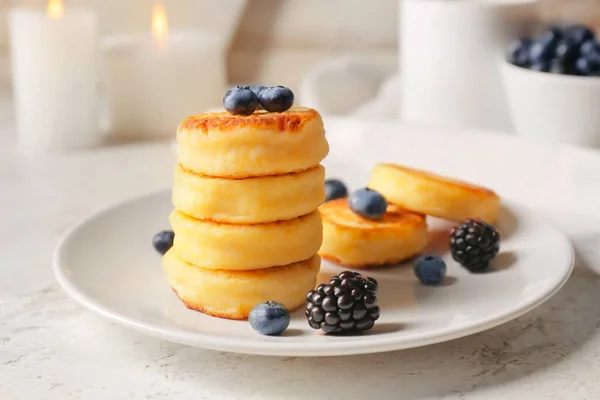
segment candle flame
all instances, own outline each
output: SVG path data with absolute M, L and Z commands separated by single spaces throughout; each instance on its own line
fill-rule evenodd
M 57 19 L 62 17 L 64 13 L 64 6 L 62 0 L 49 0 L 47 10 L 47 14 L 52 18 L 53 18 Z
M 169 32 L 168 20 L 165 8 L 162 4 L 157 4 L 153 7 L 152 20 L 152 33 L 155 39 L 160 46 L 163 46 Z

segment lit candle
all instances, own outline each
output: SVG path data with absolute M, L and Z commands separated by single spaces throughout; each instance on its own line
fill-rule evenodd
M 97 25 L 95 16 L 92 12 L 81 9 L 73 10 L 65 10 L 61 0 L 50 0 L 46 12 L 22 8 L 11 10 L 9 14 L 9 23 L 13 85 L 19 144 L 26 149 L 53 151 L 91 146 L 97 144 L 101 139 L 98 132 L 97 103 Z
M 207 32 L 197 31 L 170 31 L 165 8 L 161 4 L 154 6 L 152 14 L 152 32 L 147 34 L 126 34 L 116 35 L 106 38 L 101 44 L 105 71 L 105 91 L 108 110 L 110 134 L 122 139 L 141 138 L 161 138 L 172 137 L 179 122 L 186 117 L 220 104 L 225 88 L 225 65 L 224 44 L 218 37 Z

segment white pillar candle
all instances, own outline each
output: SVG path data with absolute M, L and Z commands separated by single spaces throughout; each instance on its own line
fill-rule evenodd
M 92 12 L 80 9 L 76 10 L 63 10 L 61 2 L 52 0 L 49 5 L 47 12 L 27 9 L 14 9 L 9 12 L 9 22 L 11 55 L 16 117 L 19 144 L 26 149 L 47 151 L 71 149 L 94 145 L 99 142 L 97 110 L 97 25 L 95 16 Z
M 224 44 L 218 37 L 207 32 L 186 30 L 168 32 L 165 14 L 157 14 L 156 7 L 153 19 L 153 34 L 129 34 L 117 35 L 106 38 L 101 44 L 105 76 L 105 92 L 107 103 L 110 134 L 120 138 L 162 138 L 173 137 L 178 124 L 184 118 L 220 104 L 225 90 L 226 78 Z

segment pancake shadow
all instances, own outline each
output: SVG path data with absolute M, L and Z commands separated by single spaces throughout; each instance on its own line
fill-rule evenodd
M 509 237 L 517 231 L 519 224 L 518 220 L 516 216 L 510 209 L 506 207 L 501 205 L 498 217 L 498 221 L 496 225 L 503 239 L 505 239 Z
M 401 272 L 407 270 L 412 271 L 412 264 L 417 257 L 412 258 L 397 264 L 390 264 L 359 268 L 352 268 L 343 266 L 329 262 L 329 265 L 332 265 L 340 269 L 332 272 L 321 270 L 317 276 L 317 285 L 321 283 L 328 283 L 332 277 L 340 274 L 345 271 L 349 271 L 356 272 L 365 277 L 369 277 L 372 276 L 379 280 L 390 277 L 396 276 L 397 272 Z
M 423 294 L 417 289 L 421 285 L 411 272 L 411 276 L 405 275 L 399 275 L 395 277 L 397 279 L 385 279 L 380 281 L 378 293 L 378 304 L 383 314 L 386 310 L 399 308 L 406 309 L 418 307 L 420 298 L 431 296 L 433 293 L 425 291 Z
M 405 260 L 400 263 L 382 265 L 363 270 L 362 274 L 368 276 L 369 272 L 373 274 L 377 274 L 380 276 L 387 276 L 391 274 L 402 273 L 407 270 L 412 271 L 412 265 L 418 257 L 416 256 Z
M 423 252 L 423 254 L 427 255 L 431 255 L 441 257 L 449 251 L 450 229 L 435 228 L 429 231 L 429 242 L 427 246 Z
M 319 285 L 320 284 L 328 284 L 332 277 L 337 275 L 342 272 L 344 272 L 342 270 L 334 272 L 328 272 L 324 271 L 321 269 L 317 276 L 317 280 L 316 285 L 315 287 Z
M 499 272 L 510 268 L 517 261 L 517 257 L 516 252 L 508 251 L 510 252 L 502 252 L 497 255 L 490 263 L 489 267 L 483 270 L 479 271 L 471 272 L 477 274 L 487 274 Z

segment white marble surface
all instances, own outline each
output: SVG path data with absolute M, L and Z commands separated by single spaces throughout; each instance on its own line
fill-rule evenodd
M 358 147 L 368 160 L 395 159 L 396 150 L 403 148 L 401 162 L 426 167 L 487 184 L 506 196 L 539 209 L 569 234 L 577 248 L 578 264 L 572 278 L 556 296 L 536 310 L 512 322 L 483 333 L 442 344 L 391 353 L 337 358 L 272 358 L 212 352 L 164 342 L 138 334 L 89 312 L 62 293 L 51 272 L 51 253 L 64 230 L 89 214 L 128 198 L 169 186 L 174 158 L 169 144 L 148 144 L 106 148 L 60 156 L 26 156 L 17 154 L 10 144 L 11 126 L 5 123 L 0 131 L 0 280 L 0 399 L 329 399 L 487 399 L 491 400 L 530 399 L 600 399 L 600 280 L 594 268 L 600 272 L 600 153 L 531 143 L 515 143 L 515 139 L 501 135 L 465 134 L 428 134 L 394 125 L 327 121 L 333 157 L 340 157 Z M 387 139 L 386 154 L 374 153 L 368 143 Z M 410 149 L 427 149 L 431 156 L 426 159 L 412 157 Z

